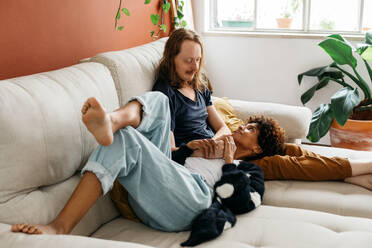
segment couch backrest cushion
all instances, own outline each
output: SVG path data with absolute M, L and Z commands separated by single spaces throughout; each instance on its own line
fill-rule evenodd
M 89 155 L 97 144 L 92 136 L 86 129 L 81 120 L 81 108 L 84 102 L 88 97 L 95 96 L 100 100 L 108 111 L 112 111 L 118 107 L 118 100 L 114 84 L 108 69 L 99 63 L 84 63 L 58 70 L 0 81 L 0 201 L 0 222 L 10 223 L 31 221 L 35 223 L 46 222 L 54 218 L 56 213 L 65 203 L 75 184 L 70 184 L 63 191 L 60 187 L 67 184 L 61 183 L 75 174 L 78 168 L 84 165 Z M 56 186 L 50 190 L 46 190 L 50 186 Z M 59 205 L 55 207 L 57 197 Z M 48 200 L 54 199 L 52 205 Z
M 119 104 L 122 106 L 128 101 L 131 96 L 140 95 L 147 91 L 151 91 L 155 78 L 155 71 L 163 54 L 164 47 L 167 37 L 150 43 L 136 47 L 119 51 L 107 52 L 99 54 L 91 58 L 90 61 L 93 62 L 101 63 L 108 67 L 114 80 L 119 99 Z

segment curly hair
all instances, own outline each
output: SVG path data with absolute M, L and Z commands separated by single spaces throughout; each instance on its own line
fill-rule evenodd
M 261 148 L 263 152 L 253 157 L 246 158 L 245 160 L 253 160 L 262 158 L 266 156 L 281 155 L 283 154 L 284 150 L 285 134 L 285 130 L 281 127 L 279 125 L 278 121 L 271 117 L 267 117 L 260 115 L 255 115 L 257 116 L 252 116 L 247 119 L 245 123 L 257 123 L 259 131 L 258 139 L 258 143 Z

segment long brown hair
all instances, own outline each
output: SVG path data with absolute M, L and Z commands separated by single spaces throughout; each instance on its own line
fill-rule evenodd
M 199 44 L 201 48 L 201 58 L 199 68 L 190 84 L 194 89 L 198 89 L 200 91 L 204 91 L 207 83 L 202 75 L 203 71 L 204 61 L 204 51 L 202 42 L 200 36 L 193 31 L 188 29 L 181 28 L 173 31 L 170 35 L 165 45 L 163 56 L 157 69 L 156 79 L 161 78 L 161 79 L 170 80 L 170 86 L 177 89 L 182 86 L 183 81 L 178 75 L 176 71 L 175 62 L 174 63 L 175 58 L 180 52 L 183 41 L 188 40 L 193 41 Z

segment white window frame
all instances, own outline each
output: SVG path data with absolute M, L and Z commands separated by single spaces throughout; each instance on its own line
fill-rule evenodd
M 217 27 L 212 23 L 217 21 L 216 14 L 217 10 L 216 3 L 217 0 L 205 0 L 209 3 L 205 7 L 207 20 L 206 21 L 206 33 L 234 34 L 260 37 L 261 36 L 287 37 L 312 38 L 321 38 L 326 36 L 330 34 L 336 33 L 344 35 L 345 37 L 359 39 L 363 38 L 365 34 L 362 32 L 364 9 L 364 0 L 360 0 L 359 13 L 358 27 L 358 31 L 329 30 L 309 30 L 310 22 L 311 0 L 303 0 L 303 16 L 302 29 L 257 29 L 257 23 L 255 20 L 253 28 L 245 28 L 243 27 L 239 28 Z M 257 17 L 257 1 L 260 0 L 255 0 L 254 21 Z

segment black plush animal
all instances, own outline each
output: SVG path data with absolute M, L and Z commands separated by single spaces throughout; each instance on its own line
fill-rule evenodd
M 191 232 L 189 239 L 181 244 L 181 246 L 195 246 L 199 244 L 213 239 L 219 236 L 223 231 L 223 230 L 234 226 L 236 222 L 235 214 L 241 214 L 246 213 L 258 207 L 261 203 L 264 192 L 264 177 L 261 169 L 256 164 L 248 162 L 242 161 L 237 166 L 234 164 L 225 164 L 222 169 L 223 173 L 221 179 L 214 185 L 215 196 L 212 205 L 195 218 L 192 223 Z

